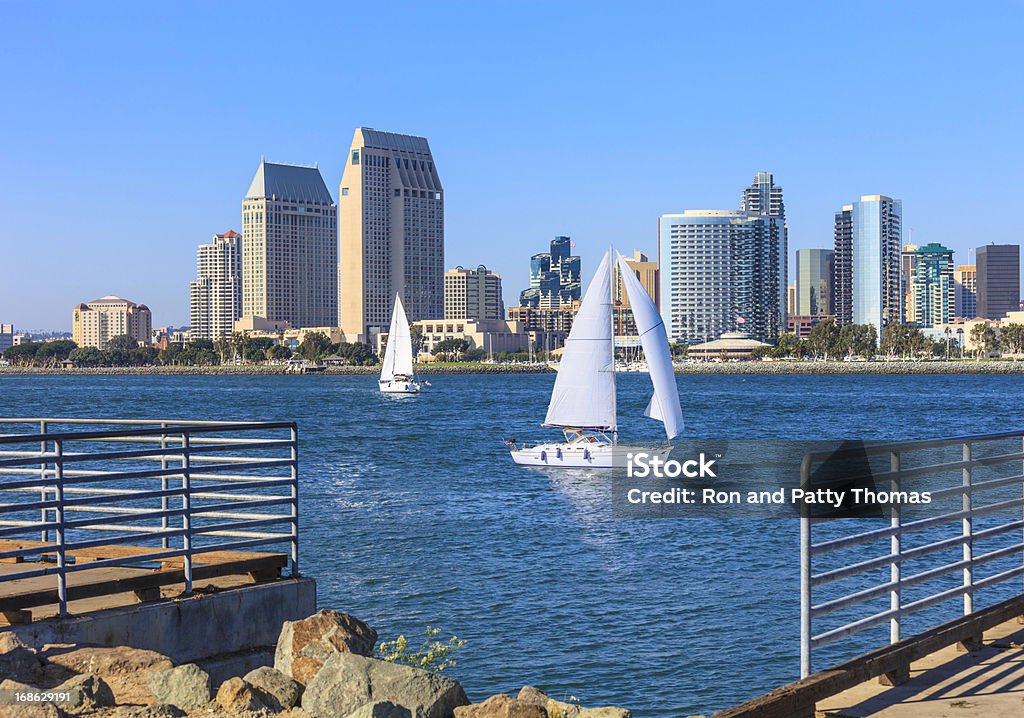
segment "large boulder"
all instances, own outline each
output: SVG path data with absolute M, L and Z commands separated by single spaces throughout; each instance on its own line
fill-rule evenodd
M 251 684 L 240 678 L 234 677 L 221 684 L 216 696 L 216 703 L 225 711 L 232 714 L 268 710 L 273 708 L 263 701 L 259 693 Z
M 352 616 L 338 611 L 323 610 L 303 620 L 284 622 L 275 653 L 274 668 L 306 686 L 329 658 L 337 653 L 350 653 L 368 657 L 372 656 L 378 633 L 367 624 Z
M 542 707 L 549 716 L 558 716 L 558 718 L 631 718 L 631 712 L 625 709 L 610 707 L 585 708 L 580 705 L 554 700 L 535 687 L 529 686 L 524 686 L 516 697 L 520 701 Z
M 39 656 L 35 650 L 25 644 L 14 634 L 8 631 L 2 631 L 0 635 L 0 680 L 7 679 L 29 684 L 40 684 L 43 679 L 44 660 Z
M 549 718 L 545 707 L 513 698 L 507 695 L 500 694 L 491 697 L 481 703 L 457 707 L 453 710 L 455 718 Z
M 185 664 L 166 670 L 154 671 L 149 675 L 148 684 L 151 693 L 156 702 L 171 705 L 187 711 L 208 704 L 211 699 L 210 676 L 195 664 Z
M 285 710 L 293 708 L 299 704 L 302 693 L 302 686 L 297 682 L 274 668 L 266 667 L 261 667 L 251 671 L 244 676 L 244 680 L 251 685 L 264 696 L 264 702 L 273 707 L 266 699 L 270 699 L 277 703 L 277 710 Z
M 77 674 L 94 674 L 102 678 L 110 688 L 117 704 L 147 704 L 152 700 L 148 686 L 149 673 L 173 668 L 171 660 L 163 655 L 152 651 L 122 646 L 111 647 L 95 646 L 52 646 L 43 651 L 41 655 L 47 662 L 45 672 L 50 683 L 61 681 Z
M 59 702 L 63 706 L 75 710 L 86 710 L 113 706 L 115 702 L 114 696 L 110 688 L 102 678 L 92 673 L 87 673 L 74 676 L 51 690 L 56 694 L 66 693 L 68 698 Z
M 302 708 L 313 718 L 345 718 L 365 704 L 378 701 L 389 701 L 408 708 L 413 718 L 451 718 L 455 708 L 469 703 L 464 690 L 459 683 L 448 677 L 407 666 L 364 657 L 350 653 L 338 653 L 330 657 L 306 687 L 302 700 Z

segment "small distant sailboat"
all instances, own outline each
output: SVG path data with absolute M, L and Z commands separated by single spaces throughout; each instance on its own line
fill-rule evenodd
M 412 342 L 409 324 L 399 295 L 396 296 L 379 383 L 380 391 L 387 394 L 414 394 L 421 392 L 421 385 L 414 380 Z
M 626 450 L 645 450 L 653 455 L 668 456 L 668 448 L 628 447 L 618 444 L 614 350 L 614 337 L 612 329 L 612 252 L 609 248 L 588 288 L 567 340 L 543 426 L 562 428 L 565 441 L 527 445 L 513 439 L 506 442 L 516 463 L 522 465 L 573 468 L 610 468 L 616 465 L 615 458 Z M 663 423 L 669 440 L 683 431 L 683 420 L 665 326 L 656 306 L 622 257 L 615 254 L 632 310 L 654 390 L 644 414 Z

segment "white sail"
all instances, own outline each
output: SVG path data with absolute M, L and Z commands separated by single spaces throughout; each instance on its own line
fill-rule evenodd
M 391 382 L 397 374 L 410 378 L 413 374 L 413 364 L 411 334 L 409 324 L 400 297 L 396 295 L 389 331 L 388 340 L 382 365 L 380 380 L 384 382 Z
M 622 256 L 618 254 L 618 266 L 621 273 L 654 388 L 654 393 L 645 411 L 646 416 L 663 422 L 667 436 L 670 440 L 683 431 L 683 420 L 665 325 L 656 306 Z
M 615 378 L 613 355 L 611 311 L 611 249 L 605 255 L 584 297 L 566 342 L 544 424 L 546 426 L 584 428 L 615 431 L 616 427 Z

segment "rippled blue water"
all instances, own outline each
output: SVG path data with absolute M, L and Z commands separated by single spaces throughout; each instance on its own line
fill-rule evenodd
M 209 419 L 296 420 L 301 433 L 302 570 L 318 579 L 320 605 L 349 611 L 376 626 L 383 638 L 420 633 L 426 624 L 437 625 L 467 641 L 453 672 L 474 699 L 534 683 L 556 697 L 576 696 L 585 704 L 614 704 L 632 708 L 637 716 L 676 715 L 720 709 L 795 678 L 798 672 L 798 523 L 734 519 L 620 520 L 611 515 L 607 478 L 598 474 L 537 471 L 514 467 L 501 444 L 502 437 L 539 438 L 551 433 L 537 427 L 545 410 L 553 375 L 433 376 L 433 389 L 411 400 L 380 397 L 374 377 L 164 377 L 5 377 L 0 380 L 0 414 L 17 416 L 40 415 Z M 723 438 L 908 438 L 945 436 L 1019 428 L 1024 376 L 679 376 L 688 436 Z M 660 426 L 640 416 L 648 398 L 648 379 L 628 374 L 619 381 L 619 411 L 623 438 L 656 438 Z

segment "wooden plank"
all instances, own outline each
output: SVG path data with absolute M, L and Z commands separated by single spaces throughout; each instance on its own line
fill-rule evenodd
M 161 551 L 161 547 L 143 547 L 120 545 L 111 545 L 70 550 L 66 552 L 66 556 L 73 557 L 77 560 L 98 560 L 120 558 L 128 559 Z M 254 556 L 271 556 L 284 554 L 234 551 L 211 551 L 213 552 L 196 553 L 193 558 L 194 563 L 201 562 L 205 563 L 227 559 L 238 559 Z M 40 556 L 55 555 L 57 551 L 53 544 L 39 541 L 0 540 L 0 552 L 43 547 L 54 547 Z M 184 558 L 180 556 L 158 559 L 162 563 L 183 566 Z
M 711 718 L 790 718 L 797 715 L 807 715 L 817 702 L 877 677 L 888 674 L 898 679 L 903 670 L 913 662 L 953 644 L 969 640 L 987 630 L 1024 614 L 1024 595 L 1020 595 L 973 614 L 956 619 L 892 645 L 881 648 L 784 686 L 732 708 L 715 713 Z
M 31 611 L 25 610 L 9 610 L 5 611 L 0 611 L 0 625 L 10 626 L 30 623 L 32 619 Z
M 83 582 L 68 585 L 67 590 L 68 601 L 72 601 L 114 594 L 131 592 L 145 595 L 154 588 L 158 590 L 162 586 L 185 582 L 184 568 L 174 567 L 132 576 L 112 579 L 108 576 L 90 576 L 91 570 L 75 572 L 83 576 Z M 224 576 L 254 574 L 259 576 L 280 575 L 280 569 L 288 563 L 286 554 L 247 554 L 235 552 L 233 555 L 218 557 L 213 553 L 205 554 L 207 562 L 194 564 L 192 573 L 194 582 Z M 50 588 L 6 593 L 0 597 L 0 612 L 8 610 L 21 610 L 29 607 L 53 604 L 59 602 L 55 582 Z M 97 569 L 96 573 L 102 573 L 103 569 Z

